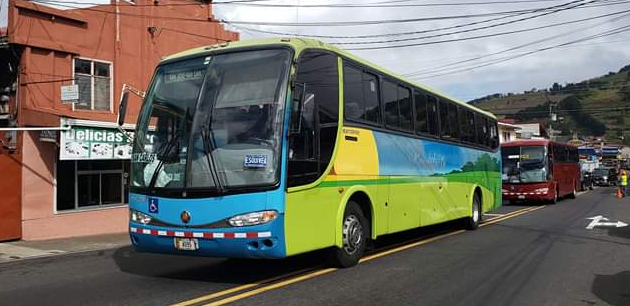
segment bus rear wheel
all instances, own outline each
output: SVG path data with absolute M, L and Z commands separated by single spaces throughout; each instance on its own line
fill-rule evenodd
M 465 228 L 468 230 L 475 230 L 477 229 L 482 218 L 481 204 L 481 200 L 477 193 L 475 194 L 473 198 L 471 216 L 466 218 L 465 221 Z
M 364 252 L 367 244 L 369 224 L 358 204 L 353 201 L 349 201 L 346 207 L 342 223 L 342 248 L 334 247 L 328 251 L 327 260 L 330 265 L 344 268 L 354 266 L 358 263 Z
M 558 202 L 558 198 L 559 190 L 556 188 L 554 192 L 553 198 L 547 202 L 549 203 L 547 204 L 552 204 L 552 205 L 557 203 Z
M 576 184 L 574 181 L 573 185 L 573 189 L 572 191 L 568 196 L 568 198 L 575 199 L 577 196 L 577 191 Z

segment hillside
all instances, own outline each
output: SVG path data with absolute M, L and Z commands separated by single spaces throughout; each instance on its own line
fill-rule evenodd
M 554 130 L 561 130 L 561 135 L 570 136 L 577 132 L 579 138 L 605 135 L 609 141 L 630 144 L 630 65 L 621 68 L 618 72 L 611 72 L 606 75 L 576 83 L 569 83 L 562 85 L 555 83 L 545 89 L 535 89 L 521 93 L 495 94 L 469 101 L 473 105 L 492 112 L 500 118 L 513 118 L 518 123 L 525 123 L 540 122 L 548 125 L 550 117 L 550 103 L 559 119 L 553 123 Z

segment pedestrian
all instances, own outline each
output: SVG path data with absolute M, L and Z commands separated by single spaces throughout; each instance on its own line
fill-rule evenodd
M 623 170 L 621 171 L 620 188 L 622 196 L 623 197 L 625 197 L 627 193 L 628 179 L 628 175 L 626 170 Z

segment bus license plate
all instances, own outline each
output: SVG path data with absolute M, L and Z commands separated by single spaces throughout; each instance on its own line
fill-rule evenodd
M 181 250 L 190 251 L 194 251 L 199 249 L 198 239 L 194 238 L 174 238 L 174 244 L 176 249 Z

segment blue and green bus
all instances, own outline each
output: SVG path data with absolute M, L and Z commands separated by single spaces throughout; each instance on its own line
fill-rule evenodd
M 476 229 L 485 212 L 501 206 L 501 170 L 496 118 L 491 114 L 414 83 L 340 49 L 315 40 L 279 38 L 244 42 L 231 42 L 194 49 L 170 56 L 159 63 L 140 110 L 132 151 L 129 226 L 132 243 L 138 251 L 220 257 L 280 258 L 326 248 L 331 264 L 344 267 L 355 265 L 364 253 L 367 241 L 388 234 L 458 219 L 463 220 L 469 229 Z

